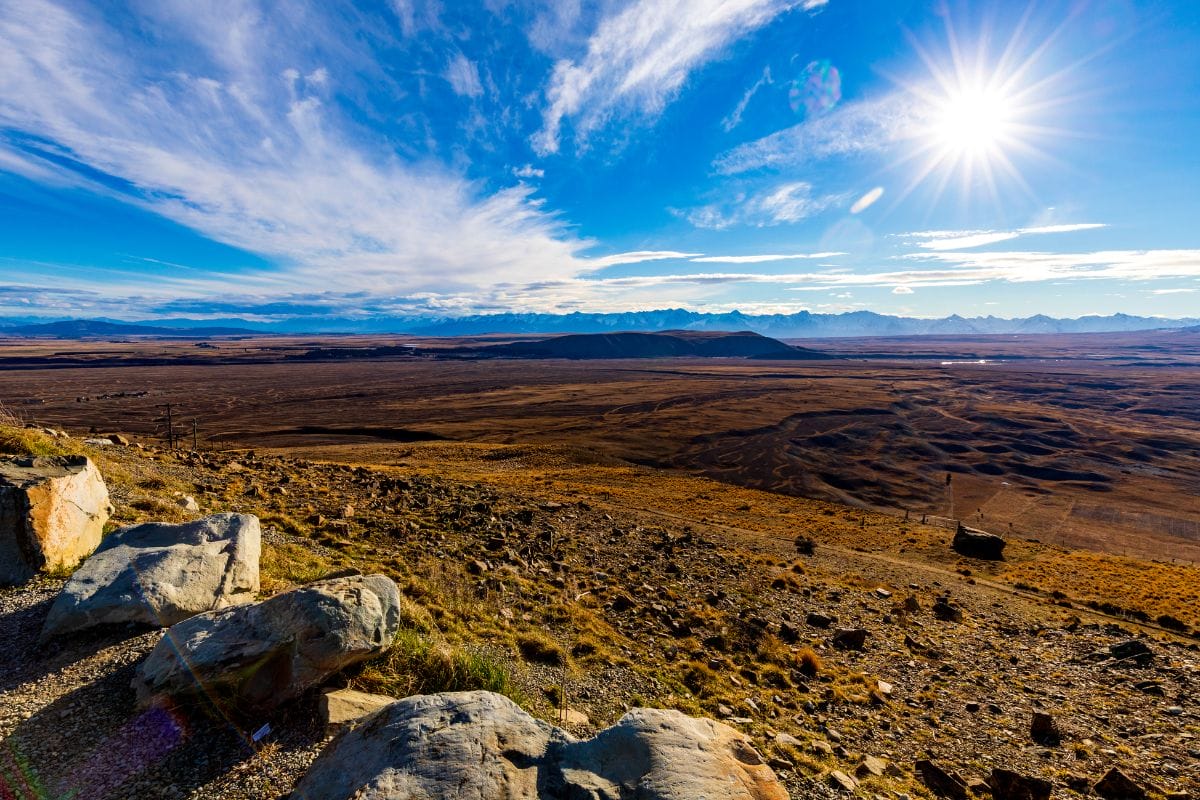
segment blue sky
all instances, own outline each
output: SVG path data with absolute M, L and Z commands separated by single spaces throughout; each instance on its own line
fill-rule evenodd
M 1127 313 L 1170 316 L 1200 315 L 1200 8 L 1190 1 L 1040 0 L 1034 3 L 877 0 L 484 0 L 480 2 L 243 0 L 0 0 L 0 315 L 281 318 L 285 317 L 637 310 L 672 307 L 759 312 L 872 310 L 914 316 Z

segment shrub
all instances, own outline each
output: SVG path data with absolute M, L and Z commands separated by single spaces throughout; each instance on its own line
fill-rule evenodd
M 810 677 L 814 677 L 819 674 L 823 666 L 822 658 L 810 646 L 802 649 L 796 654 L 797 664 L 797 669 L 804 675 Z

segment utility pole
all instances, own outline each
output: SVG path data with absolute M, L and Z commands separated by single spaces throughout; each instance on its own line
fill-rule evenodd
M 166 403 L 167 421 L 167 429 L 168 449 L 174 449 L 175 445 L 175 441 L 173 425 L 172 407 L 170 403 Z
M 198 451 L 198 424 L 197 420 L 193 417 L 192 424 L 193 451 Z

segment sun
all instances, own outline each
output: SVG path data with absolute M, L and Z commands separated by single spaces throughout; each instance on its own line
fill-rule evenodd
M 935 148 L 943 158 L 957 160 L 967 159 L 976 160 L 994 159 L 1000 155 L 1012 144 L 1016 129 L 1016 111 L 1013 99 L 999 91 L 988 87 L 965 87 L 946 95 L 936 107 L 931 119 L 928 134 L 935 143 Z
M 906 172 L 908 177 L 894 197 L 898 204 L 923 185 L 928 187 L 927 202 L 939 204 L 948 188 L 957 187 L 957 200 L 968 206 L 989 198 L 996 209 L 1023 195 L 1025 202 L 1037 199 L 1025 174 L 1043 168 L 1061 166 L 1046 148 L 1069 133 L 1069 105 L 1083 95 L 1071 87 L 1078 82 L 1076 64 L 1055 64 L 1047 55 L 1056 32 L 1040 35 L 1026 18 L 1010 31 L 983 26 L 973 37 L 963 37 L 947 16 L 944 44 L 926 47 L 914 37 L 909 37 L 918 60 L 914 72 L 890 77 L 900 90 L 895 137 L 905 145 L 887 169 Z

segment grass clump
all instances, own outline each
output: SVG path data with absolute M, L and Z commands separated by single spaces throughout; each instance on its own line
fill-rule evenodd
M 821 657 L 810 647 L 805 647 L 796 653 L 796 666 L 798 671 L 802 674 L 809 677 L 815 677 L 820 673 L 823 667 L 823 663 Z
M 312 582 L 319 579 L 330 572 L 335 567 L 329 560 L 307 548 L 291 543 L 268 544 L 263 542 L 260 560 L 260 578 L 263 592 L 269 594 Z
M 562 666 L 566 663 L 567 655 L 563 648 L 551 638 L 543 634 L 537 633 L 525 633 L 517 637 L 516 643 L 519 651 L 524 659 L 528 661 L 553 666 Z
M 23 427 L 0 419 L 0 454 L 16 456 L 56 456 L 80 454 L 82 450 L 71 440 L 65 440 L 51 436 L 39 430 Z
M 484 653 L 450 645 L 436 640 L 429 634 L 410 627 L 402 627 L 392 646 L 382 658 L 367 663 L 351 681 L 352 688 L 397 697 L 453 691 L 485 690 L 505 695 L 519 703 L 522 699 L 511 679 L 508 669 L 499 661 Z

